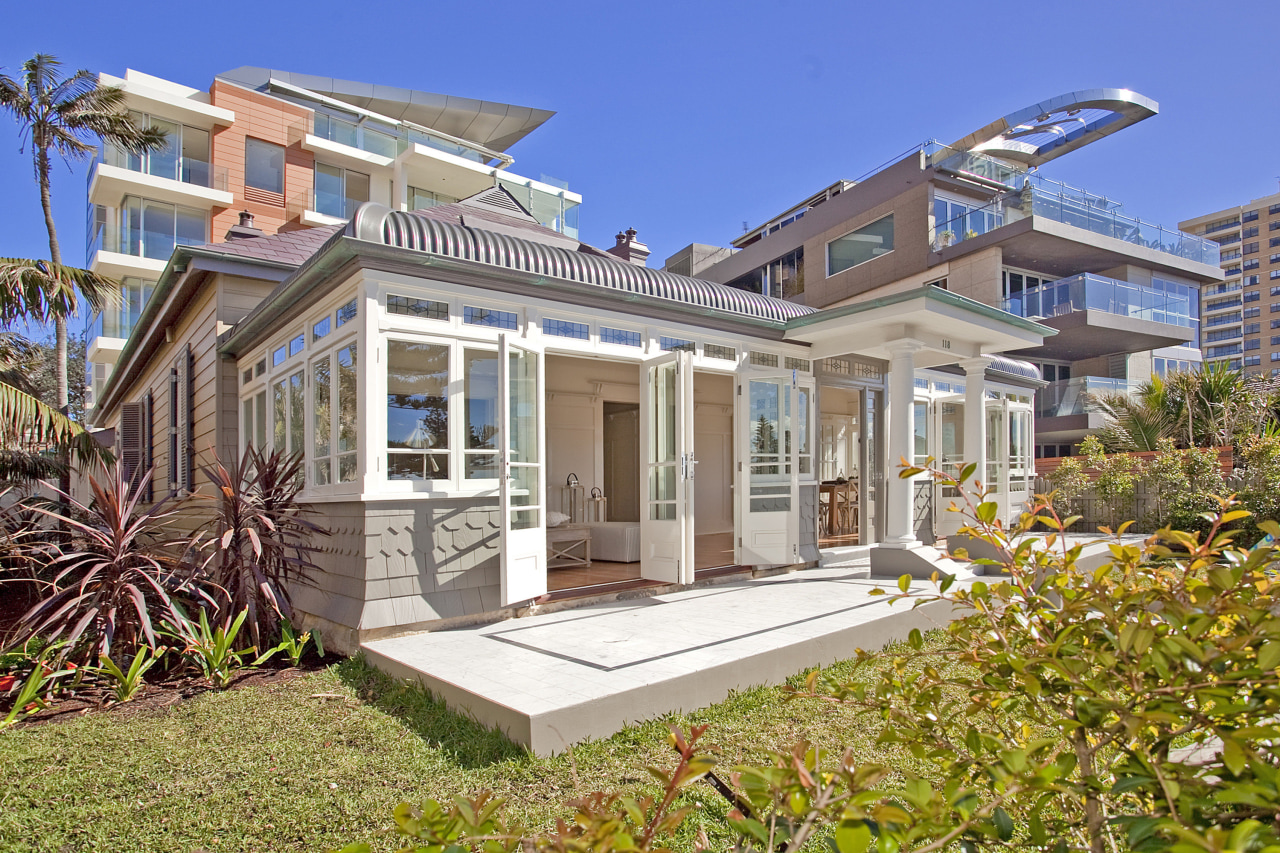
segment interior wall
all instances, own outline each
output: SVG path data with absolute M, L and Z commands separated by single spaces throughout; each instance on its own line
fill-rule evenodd
M 640 428 L 638 404 L 610 402 L 603 403 L 603 452 L 604 456 L 603 487 L 608 500 L 608 521 L 640 522 Z
M 614 516 L 614 500 L 605 487 L 605 452 L 604 403 L 609 402 L 638 404 L 640 395 L 640 367 L 636 364 L 566 356 L 548 355 L 546 359 L 547 413 L 547 479 L 548 509 L 569 514 L 565 484 L 570 473 L 575 473 L 588 498 L 593 487 L 601 489 L 609 500 L 609 520 L 626 520 Z M 636 506 L 634 520 L 638 520 L 638 479 L 633 502 L 624 495 L 621 504 Z M 636 447 L 637 461 L 639 449 L 637 437 Z
M 694 482 L 695 488 L 694 501 L 695 535 L 730 532 L 734 530 L 733 497 L 732 484 L 734 480 L 733 447 L 733 402 L 734 380 L 730 375 L 694 373 L 694 457 L 697 461 Z

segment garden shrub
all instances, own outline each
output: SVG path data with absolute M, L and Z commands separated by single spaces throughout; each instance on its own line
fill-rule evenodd
M 837 853 L 1003 849 L 1115 851 L 1280 851 L 1280 765 L 1273 746 L 1280 737 L 1280 547 L 1270 543 L 1243 549 L 1228 528 L 1249 514 L 1223 500 L 1206 535 L 1166 530 L 1170 543 L 1111 544 L 1109 564 L 1086 568 L 1079 564 L 1083 547 L 1055 533 L 1036 535 L 1037 524 L 1058 532 L 1068 522 L 1043 497 L 1009 530 L 997 522 L 998 507 L 987 492 L 976 505 L 962 493 L 971 524 L 961 531 L 991 544 L 1002 574 L 965 583 L 935 575 L 936 592 L 907 596 L 912 580 L 900 579 L 901 603 L 945 602 L 959 614 L 931 647 L 913 630 L 909 650 L 890 659 L 866 653 L 838 678 L 815 671 L 795 698 L 868 711 L 881 719 L 874 732 L 881 743 L 901 743 L 917 759 L 914 768 L 854 762 L 850 753 L 825 753 L 802 742 L 762 763 L 739 766 L 715 781 L 735 803 L 727 818 L 739 837 L 736 849 L 772 853 L 825 843 Z M 676 741 L 681 754 L 674 773 L 663 776 L 665 797 L 642 802 L 598 793 L 573 802 L 574 815 L 551 832 L 531 833 L 503 822 L 501 807 L 485 796 L 396 808 L 394 832 L 413 850 L 656 851 L 667 847 L 687 813 L 653 806 L 712 771 L 713 757 L 698 754 L 694 738 Z M 952 488 L 973 476 L 972 466 L 958 478 L 929 472 Z M 968 665 L 939 671 L 938 656 Z M 1280 524 L 1264 519 L 1258 527 L 1280 535 Z M 925 472 L 906 467 L 904 478 Z
M 1095 492 L 1106 507 L 1112 529 L 1116 528 L 1122 519 L 1132 517 L 1136 487 L 1142 472 L 1142 463 L 1136 458 L 1125 453 L 1107 454 L 1101 442 L 1094 436 L 1089 436 L 1081 443 L 1081 451 L 1087 457 L 1089 466 L 1096 470 L 1097 474 L 1092 483 Z

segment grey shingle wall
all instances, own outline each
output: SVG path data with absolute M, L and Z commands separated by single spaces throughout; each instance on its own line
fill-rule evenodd
M 817 515 L 819 499 L 818 494 L 819 490 L 817 485 L 810 486 L 802 485 L 799 490 L 800 496 L 799 508 L 800 512 L 800 560 L 805 563 L 818 561 L 820 557 L 817 533 Z

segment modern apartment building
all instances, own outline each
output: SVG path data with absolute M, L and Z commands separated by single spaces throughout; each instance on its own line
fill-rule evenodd
M 218 75 L 206 91 L 130 70 L 121 78 L 103 74 L 100 82 L 122 88 L 137 122 L 167 129 L 169 145 L 141 156 L 104 145 L 88 171 L 87 267 L 120 280 L 124 291 L 120 304 L 93 318 L 87 331 L 87 382 L 91 424 L 93 407 L 174 248 L 344 223 L 363 202 L 378 202 L 396 210 L 414 210 L 452 203 L 496 186 L 504 189 L 543 226 L 576 239 L 581 197 L 551 177 L 533 179 L 514 173 L 508 149 L 553 116 L 552 111 L 254 67 L 242 67 Z
M 1193 218 L 1180 223 L 1179 228 L 1213 241 L 1221 247 L 1220 261 L 1225 281 L 1203 290 L 1201 345 L 1206 363 L 1223 363 L 1250 376 L 1280 377 L 1280 192 L 1250 202 Z
M 1059 157 L 1158 113 L 1157 103 L 1126 89 L 1097 89 L 1064 95 L 1010 114 L 947 146 L 931 140 L 855 181 L 838 181 L 733 241 L 729 258 L 702 244 L 671 257 L 688 274 L 819 308 L 878 300 L 929 283 L 1058 330 L 1038 346 L 1008 353 L 1035 365 L 1046 384 L 1035 392 L 1036 457 L 1065 455 L 1100 420 L 1084 406 L 1086 392 L 1128 391 L 1150 376 L 1200 363 L 1201 300 L 1215 319 L 1227 310 L 1218 300 L 1233 299 L 1238 339 L 1241 296 L 1222 296 L 1224 272 L 1219 268 L 1219 241 L 1155 225 L 1134 216 L 1112 197 L 1056 182 L 1042 169 Z M 923 413 L 919 415 L 919 442 L 944 459 L 961 455 L 948 418 L 951 383 L 946 377 L 916 377 Z M 1231 210 L 1202 219 L 1225 219 Z M 1260 243 L 1252 242 L 1255 268 Z

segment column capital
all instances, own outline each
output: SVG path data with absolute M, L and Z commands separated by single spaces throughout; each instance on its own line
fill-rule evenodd
M 925 345 L 921 342 L 913 339 L 900 339 L 889 342 L 886 347 L 891 357 L 900 357 L 913 354 L 918 351 L 924 348 Z
M 961 360 L 957 363 L 965 372 L 968 375 L 983 373 L 993 360 L 991 356 L 978 356 Z

